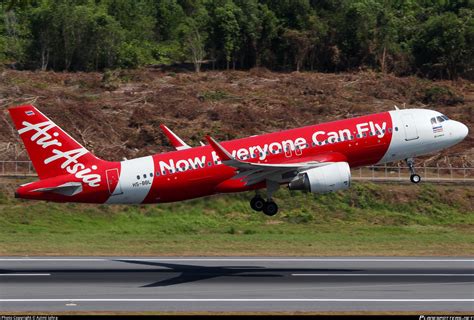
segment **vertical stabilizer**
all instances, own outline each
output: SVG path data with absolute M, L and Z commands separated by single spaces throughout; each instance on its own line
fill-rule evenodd
M 96 176 L 95 172 L 103 161 L 96 157 L 86 149 L 37 109 L 31 105 L 14 107 L 9 108 L 10 115 L 17 129 L 32 162 L 40 179 L 44 179 L 66 174 L 74 174 L 80 178 L 87 176 L 92 178 Z

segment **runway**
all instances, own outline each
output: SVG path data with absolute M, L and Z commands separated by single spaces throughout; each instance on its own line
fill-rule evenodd
M 285 258 L 251 257 L 241 258 L 211 257 L 189 258 L 85 257 L 1 257 L 0 262 L 0 312 L 11 311 L 205 311 L 276 311 L 470 311 L 474 311 L 474 257 L 459 258 L 433 257 L 428 258 L 404 257 L 396 258 L 370 257 Z

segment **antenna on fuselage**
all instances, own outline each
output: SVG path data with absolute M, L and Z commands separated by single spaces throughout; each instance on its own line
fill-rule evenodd
M 402 108 L 402 109 L 406 109 L 406 104 L 404 101 Z M 396 105 L 394 105 L 395 110 L 400 110 L 400 108 Z

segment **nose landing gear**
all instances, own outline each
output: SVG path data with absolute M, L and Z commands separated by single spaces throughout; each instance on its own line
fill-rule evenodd
M 412 174 L 410 177 L 410 181 L 413 183 L 419 183 L 421 181 L 421 177 L 417 174 Z
M 410 180 L 411 182 L 416 184 L 420 182 L 421 181 L 421 177 L 417 174 L 416 173 L 414 167 L 414 159 L 412 158 L 408 158 L 405 160 L 409 168 L 411 174 L 410 176 Z

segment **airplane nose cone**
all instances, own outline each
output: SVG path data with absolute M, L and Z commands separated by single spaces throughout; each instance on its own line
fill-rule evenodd
M 457 132 L 458 130 L 459 139 L 462 140 L 468 135 L 469 131 L 468 127 L 464 124 L 463 123 L 459 123 Z

